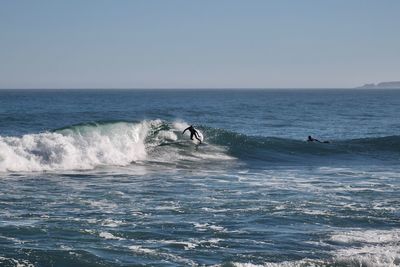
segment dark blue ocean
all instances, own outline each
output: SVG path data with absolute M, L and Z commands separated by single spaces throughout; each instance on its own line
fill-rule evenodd
M 298 266 L 400 266 L 400 90 L 309 90 L 0 90 L 0 266 Z M 181 131 L 192 123 L 205 140 L 200 146 Z M 308 135 L 329 143 L 305 142 Z

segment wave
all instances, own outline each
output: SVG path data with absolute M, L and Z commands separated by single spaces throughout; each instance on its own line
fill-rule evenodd
M 223 146 L 228 147 L 228 153 L 243 159 L 259 160 L 271 162 L 295 162 L 303 164 L 308 160 L 341 159 L 345 160 L 354 159 L 370 159 L 387 161 L 388 160 L 400 160 L 400 136 L 393 136 L 339 140 L 330 140 L 330 143 L 311 143 L 304 140 L 298 140 L 272 137 L 250 136 L 220 129 L 204 128 L 204 132 L 208 140 L 216 144 Z
M 0 171 L 82 170 L 95 168 L 99 166 L 125 166 L 135 163 L 153 163 L 171 165 L 189 166 L 220 162 L 224 162 L 238 159 L 249 162 L 260 161 L 278 164 L 305 164 L 319 160 L 346 160 L 358 158 L 380 160 L 400 160 L 400 136 L 394 136 L 346 140 L 332 140 L 331 144 L 308 143 L 301 140 L 267 137 L 250 136 L 220 129 L 205 127 L 199 127 L 208 145 L 198 146 L 187 135 L 182 136 L 181 132 L 189 125 L 184 122 L 167 122 L 160 120 L 151 120 L 138 122 L 121 121 L 113 122 L 108 121 L 88 123 L 70 126 L 43 133 L 29 134 L 18 137 L 10 136 L 0 136 Z
M 224 149 L 217 146 L 209 145 L 203 149 L 199 150 L 188 137 L 180 134 L 189 124 L 182 122 L 169 123 L 159 120 L 152 120 L 135 123 L 123 121 L 113 122 L 97 122 L 75 125 L 54 130 L 50 132 L 24 135 L 20 137 L 0 137 L 0 171 L 37 171 L 60 170 L 86 170 L 101 166 L 126 166 L 133 163 L 154 162 L 168 164 L 222 160 L 233 159 L 226 154 Z
M 145 146 L 143 141 L 146 137 L 146 133 L 151 125 L 151 123 L 132 124 L 120 122 L 116 123 L 97 125 L 87 124 L 68 127 L 50 132 L 35 134 L 28 134 L 21 137 L 0 137 L 0 171 L 32 171 L 78 169 L 91 169 L 99 165 L 125 165 L 135 160 L 143 159 L 146 154 Z

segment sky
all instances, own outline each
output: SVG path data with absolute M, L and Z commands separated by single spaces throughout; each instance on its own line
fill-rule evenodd
M 338 88 L 359 86 L 365 83 L 400 80 L 400 1 L 396 0 L 290 0 L 198 0 L 64 0 L 0 0 L 0 88 L 233 88 Z

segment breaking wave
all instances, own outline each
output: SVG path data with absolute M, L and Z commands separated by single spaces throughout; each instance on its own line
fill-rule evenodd
M 179 162 L 186 162 L 223 159 L 233 159 L 226 154 L 224 149 L 217 146 L 210 145 L 199 151 L 187 135 L 183 136 L 179 133 L 189 125 L 183 122 L 166 123 L 160 120 L 152 120 L 137 123 L 129 122 L 101 122 L 82 124 L 66 127 L 49 132 L 24 135 L 20 137 L 0 137 L 0 171 L 36 171 L 59 170 L 83 170 L 92 169 L 99 166 L 125 166 L 137 162 L 154 162 L 172 164 Z
M 9 136 L 0 136 L 0 171 L 35 171 L 58 170 L 79 170 L 92 169 L 99 166 L 126 166 L 133 163 L 147 163 L 180 164 L 203 163 L 227 161 L 237 158 L 246 161 L 262 161 L 276 164 L 299 163 L 303 164 L 308 161 L 325 160 L 336 161 L 360 158 L 364 159 L 385 160 L 400 160 L 400 136 L 394 136 L 346 140 L 333 140 L 330 144 L 308 143 L 302 140 L 285 139 L 281 138 L 249 136 L 220 129 L 205 127 L 200 127 L 200 132 L 204 135 L 207 145 L 198 147 L 187 135 L 182 136 L 181 131 L 189 125 L 184 122 L 176 122 L 170 123 L 160 120 L 134 122 L 98 122 L 75 125 L 42 133 L 24 135 L 19 137 Z

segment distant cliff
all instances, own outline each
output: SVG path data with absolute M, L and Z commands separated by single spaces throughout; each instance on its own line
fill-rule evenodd
M 366 84 L 360 87 L 356 87 L 358 88 L 375 89 L 400 89 L 400 81 L 393 81 L 389 82 L 383 82 L 376 84 L 370 83 L 372 84 Z

